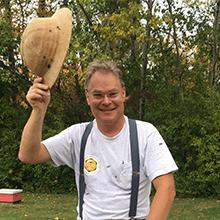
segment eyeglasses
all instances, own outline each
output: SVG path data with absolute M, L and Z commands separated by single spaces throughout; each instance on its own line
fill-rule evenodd
M 104 99 L 105 95 L 109 98 L 112 99 L 116 98 L 118 96 L 119 92 L 117 91 L 112 91 L 106 94 L 100 93 L 92 93 L 92 95 L 95 99 L 100 100 Z

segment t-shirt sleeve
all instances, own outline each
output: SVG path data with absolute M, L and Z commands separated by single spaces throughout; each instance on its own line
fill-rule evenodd
M 73 169 L 75 168 L 76 159 L 76 155 L 79 155 L 80 147 L 81 137 L 84 131 L 86 124 L 85 122 L 84 124 L 80 124 L 74 125 L 64 130 L 60 133 L 41 142 L 44 144 L 48 151 L 50 155 L 52 160 L 51 164 L 56 167 L 62 165 L 66 165 Z
M 48 151 L 50 155 L 53 162 L 50 163 L 57 168 L 57 166 L 66 165 L 70 167 L 73 168 L 73 162 L 72 148 L 74 147 L 74 143 L 68 136 L 68 129 L 61 132 L 61 133 L 47 139 L 41 142 L 44 144 Z
M 152 182 L 156 177 L 173 172 L 177 171 L 179 169 L 178 168 L 173 158 L 169 149 L 161 135 L 157 129 L 152 125 L 150 127 L 150 132 L 148 131 L 147 133 L 147 137 L 145 147 L 144 165 L 145 173 L 149 178 Z

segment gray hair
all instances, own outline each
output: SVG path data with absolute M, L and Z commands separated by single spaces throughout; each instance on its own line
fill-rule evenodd
M 117 67 L 117 64 L 113 61 L 109 61 L 97 60 L 93 62 L 89 65 L 89 66 L 88 70 L 85 76 L 85 80 L 84 87 L 85 90 L 89 90 L 89 87 L 90 79 L 93 73 L 97 72 L 95 71 L 100 71 L 108 73 L 108 72 L 112 72 L 118 79 L 122 88 L 124 87 L 124 83 L 122 79 L 122 74 L 121 70 Z

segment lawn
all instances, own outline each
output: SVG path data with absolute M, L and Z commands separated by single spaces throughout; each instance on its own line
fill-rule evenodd
M 0 220 L 37 220 L 42 219 L 55 220 L 59 220 L 76 219 L 77 213 L 76 209 L 77 199 L 75 196 L 69 194 L 65 195 L 58 195 L 36 194 L 22 193 L 22 202 L 15 204 L 0 204 Z M 174 202 L 169 215 L 168 220 L 193 220 L 197 219 L 214 220 L 220 219 L 220 201 L 213 199 L 180 199 L 176 198 Z

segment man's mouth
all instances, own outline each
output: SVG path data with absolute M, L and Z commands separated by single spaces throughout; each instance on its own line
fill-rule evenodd
M 114 109 L 98 109 L 101 111 L 105 112 L 109 112 L 115 110 L 117 108 L 112 108 Z

